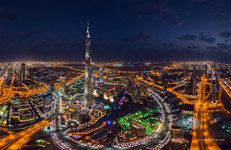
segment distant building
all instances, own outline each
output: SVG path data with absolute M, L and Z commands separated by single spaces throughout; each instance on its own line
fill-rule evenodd
M 139 97 L 140 93 L 139 95 L 139 91 L 137 87 L 132 87 L 131 92 L 132 97 L 134 102 L 136 102 L 136 101 Z
M 206 64 L 206 73 L 209 77 L 211 75 L 212 71 L 212 69 L 210 65 L 208 64 Z
M 197 71 L 195 66 L 194 68 L 191 75 L 190 80 L 188 84 L 188 85 L 185 86 L 185 93 L 191 95 L 196 95 L 197 93 L 197 86 L 199 74 L 198 69 Z
M 21 86 L 22 82 L 23 81 L 26 79 L 26 66 L 24 62 L 23 64 L 22 62 L 21 67 L 19 74 L 19 83 Z
M 218 76 L 214 75 L 212 78 L 212 102 L 216 102 L 218 98 L 219 92 L 219 85 Z
M 133 102 L 138 103 L 136 102 L 140 102 L 142 96 L 145 96 L 146 87 L 143 85 L 137 85 L 133 87 L 131 87 L 131 93 L 133 100 Z
M 25 63 L 22 63 L 21 66 L 21 76 L 22 80 L 25 80 L 26 78 L 26 67 Z

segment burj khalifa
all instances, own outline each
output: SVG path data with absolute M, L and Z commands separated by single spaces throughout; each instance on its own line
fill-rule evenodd
M 84 93 L 84 98 L 85 106 L 86 108 L 90 108 L 94 103 L 93 94 L 93 89 L 92 85 L 93 87 L 92 80 L 92 69 L 91 60 L 92 62 L 91 57 L 91 47 L 90 38 L 89 25 L 89 21 L 87 24 L 86 38 L 85 49 L 85 76 Z

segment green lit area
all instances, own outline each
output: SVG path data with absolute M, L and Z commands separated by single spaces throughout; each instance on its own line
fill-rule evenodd
M 69 99 L 67 100 L 72 100 L 77 96 L 81 96 L 83 92 L 83 82 L 82 80 L 78 80 L 69 86 L 68 87 L 65 93 L 65 98 Z
M 228 122 L 224 122 L 221 126 L 222 130 L 226 131 L 227 133 L 231 134 L 231 122 L 230 121 Z
M 0 107 L 0 114 L 4 114 L 7 108 L 7 107 L 8 106 L 4 105 Z
M 82 90 L 83 88 L 83 81 L 81 80 L 79 80 L 74 83 L 75 84 L 70 85 L 70 88 L 73 90 Z
M 160 111 L 160 109 L 159 107 L 155 107 L 157 108 L 141 111 L 139 111 L 135 113 L 131 114 L 129 114 L 118 119 L 117 120 L 117 121 L 123 130 L 130 130 L 130 122 L 134 121 L 135 122 L 139 123 L 141 125 L 146 128 L 146 134 L 148 135 L 152 135 L 155 131 L 155 130 L 158 126 L 160 122 L 159 123 L 159 119 L 158 115 Z
M 111 109 L 110 105 L 106 105 L 105 104 L 104 109 L 107 109 L 105 110 Z
M 2 106 L 0 106 L 0 124 L 1 126 L 5 126 L 6 124 L 7 114 L 7 110 L 8 106 L 4 105 Z
M 37 144 L 49 144 L 51 143 L 44 139 L 39 139 L 34 142 Z

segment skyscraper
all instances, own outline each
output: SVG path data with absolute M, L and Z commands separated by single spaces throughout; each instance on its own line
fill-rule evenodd
M 19 84 L 21 85 L 23 80 L 27 79 L 26 78 L 26 67 L 25 63 L 22 63 L 21 66 L 21 70 L 19 72 Z
M 219 85 L 218 76 L 216 75 L 215 74 L 212 78 L 212 102 L 216 103 L 215 102 L 217 101 L 219 93 Z
M 21 80 L 25 80 L 26 78 L 26 72 L 25 74 L 26 70 L 26 66 L 25 63 L 22 63 L 21 66 Z
M 103 83 L 103 70 L 104 69 L 100 68 L 99 79 L 99 83 Z
M 66 90 L 66 78 L 64 77 L 60 77 L 60 85 L 62 94 L 65 94 Z
M 93 94 L 92 79 L 92 73 L 91 56 L 91 51 L 90 36 L 89 27 L 89 23 L 87 23 L 86 39 L 85 48 L 85 82 L 84 89 L 85 87 L 84 94 L 84 100 L 87 108 L 91 107 L 94 103 L 93 99 L 93 95 L 91 94 Z

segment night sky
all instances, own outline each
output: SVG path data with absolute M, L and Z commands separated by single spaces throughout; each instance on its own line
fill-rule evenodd
M 154 61 L 177 60 L 213 60 L 226 61 L 231 59 L 231 0 L 81 0 L 0 0 L 0 61 L 31 60 L 65 60 L 78 61 L 84 59 L 84 49 L 86 26 L 87 19 L 90 23 L 90 27 L 92 46 L 93 60 L 102 61 L 113 61 L 117 60 L 124 61 Z

